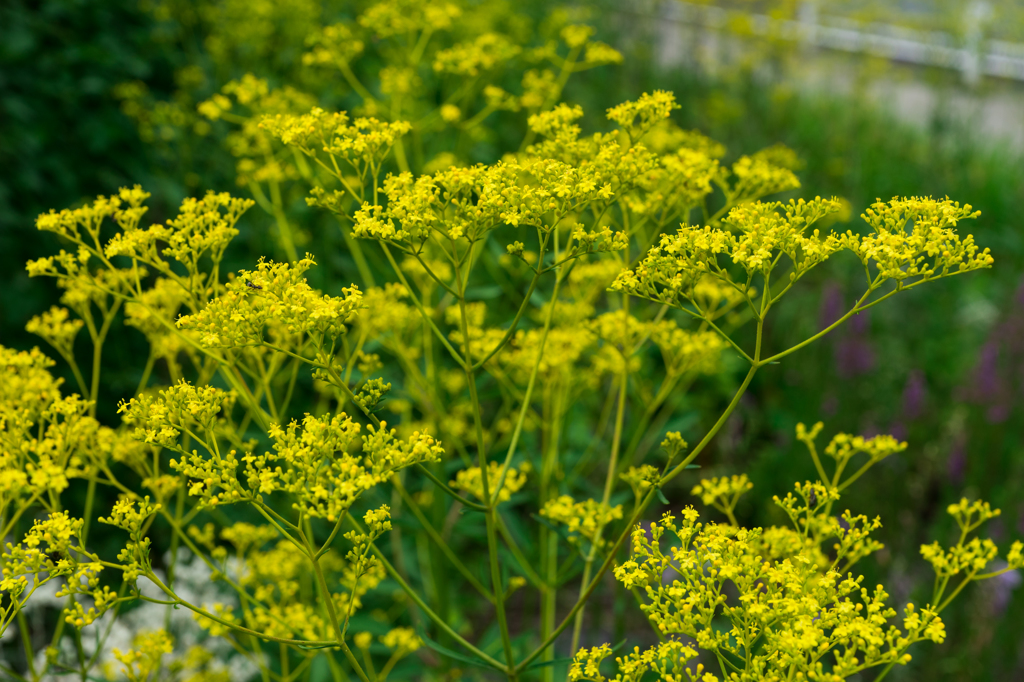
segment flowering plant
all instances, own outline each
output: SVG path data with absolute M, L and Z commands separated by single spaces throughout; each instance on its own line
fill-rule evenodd
M 963 531 L 955 545 L 921 548 L 937 574 L 933 595 L 922 608 L 908 603 L 899 622 L 883 587 L 868 590 L 854 566 L 882 546 L 871 535 L 882 521 L 834 508 L 844 490 L 877 463 L 909 447 L 891 437 L 838 435 L 818 454 L 819 425 L 798 430 L 819 475 L 776 501 L 791 526 L 743 529 L 733 512 L 752 482 L 743 474 L 702 479 L 691 491 L 726 520 L 704 522 L 677 486 L 735 409 L 753 379 L 859 313 L 922 284 L 992 266 L 993 257 L 957 228 L 978 212 L 949 199 L 896 198 L 865 210 L 863 232 L 831 230 L 845 206 L 839 199 L 768 200 L 799 187 L 790 151 L 776 146 L 724 164 L 722 145 L 670 122 L 675 96 L 659 90 L 607 109 L 610 131 L 584 135 L 582 109 L 559 100 L 572 73 L 622 59 L 586 26 L 567 24 L 555 40 L 529 49 L 496 32 L 474 32 L 482 17 L 459 5 L 383 0 L 348 22 L 321 27 L 310 36 L 302 62 L 310 69 L 337 69 L 358 100 L 351 114 L 321 107 L 307 94 L 246 76 L 197 108 L 201 116 L 237 126 L 227 140 L 251 200 L 214 192 L 184 201 L 176 218 L 147 223 L 147 193 L 139 186 L 37 219 L 37 227 L 61 237 L 66 249 L 28 263 L 29 275 L 55 278 L 64 302 L 28 324 L 68 365 L 79 392 L 67 394 L 43 352 L 0 349 L 0 535 L 13 538 L 2 552 L 0 635 L 17 627 L 25 643 L 24 666 L 4 673 L 32 681 L 67 672 L 89 679 L 113 624 L 144 604 L 192 613 L 199 632 L 167 617 L 163 628 L 137 632 L 128 652 L 113 651 L 126 679 L 230 679 L 211 653 L 221 641 L 265 680 L 442 678 L 465 666 L 511 680 L 553 677 L 560 664 L 571 680 L 601 680 L 610 645 L 582 648 L 585 609 L 599 589 L 629 592 L 658 642 L 617 658 L 616 680 L 639 680 L 649 672 L 674 680 L 835 680 L 908 662 L 913 643 L 944 638 L 941 612 L 966 585 L 1024 565 L 1019 541 L 994 568 L 998 547 L 975 532 L 999 511 L 968 499 L 948 509 Z M 862 263 L 864 292 L 850 310 L 824 330 L 788 348 L 771 348 L 765 321 L 806 274 L 841 254 Z M 308 205 L 337 217 L 353 265 L 345 280 L 311 284 L 320 254 L 299 256 L 281 188 L 305 185 Z M 119 425 L 97 420 L 104 342 L 118 321 L 140 331 L 150 347 L 137 389 L 118 403 Z M 424 163 L 425 137 L 472 135 L 503 110 L 526 120 L 520 145 L 492 163 L 472 163 L 458 143 Z M 698 388 L 715 398 L 709 376 L 729 381 L 739 366 L 744 377 L 693 447 L 665 425 Z M 224 266 L 246 212 L 258 203 L 273 217 L 282 260 L 263 258 L 233 273 Z M 35 649 L 25 612 L 48 584 L 63 607 L 44 650 Z M 217 588 L 213 599 L 193 594 L 182 575 L 199 567 Z M 522 60 L 558 68 L 525 70 L 517 92 L 497 85 Z M 74 343 L 84 327 L 92 348 L 91 372 L 79 366 Z M 372 87 L 364 81 L 369 47 L 385 65 Z M 467 610 L 450 595 L 462 586 L 478 595 Z M 118 539 L 115 554 L 95 541 L 100 531 Z M 674 508 L 649 522 L 656 503 Z M 190 646 L 166 664 L 181 639 Z M 590 443 L 579 448 L 581 423 Z

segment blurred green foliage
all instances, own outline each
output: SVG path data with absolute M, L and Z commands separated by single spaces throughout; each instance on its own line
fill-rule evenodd
M 914 129 L 856 99 L 829 99 L 802 94 L 780 81 L 764 83 L 742 68 L 719 80 L 681 71 L 658 71 L 642 40 L 634 40 L 635 54 L 622 66 L 587 75 L 570 85 L 567 100 L 580 102 L 596 120 L 605 107 L 655 88 L 674 90 L 683 106 L 675 120 L 725 143 L 733 155 L 782 142 L 801 154 L 804 185 L 847 199 L 855 216 L 873 199 L 916 194 L 949 195 L 983 210 L 974 231 L 978 243 L 993 249 L 997 267 L 985 276 L 940 285 L 870 312 L 780 372 L 764 372 L 707 459 L 715 473 L 749 472 L 757 486 L 738 511 L 741 524 L 764 518 L 772 493 L 813 474 L 791 438 L 795 422 L 827 421 L 830 429 L 862 433 L 893 432 L 911 443 L 910 451 L 887 462 L 887 473 L 849 496 L 850 508 L 880 514 L 889 551 L 880 557 L 876 575 L 892 587 L 897 600 L 910 598 L 931 573 L 916 551 L 923 540 L 949 531 L 942 509 L 963 494 L 981 493 L 1003 509 L 1004 536 L 1024 530 L 1024 409 L 1024 238 L 1019 217 L 1024 206 L 1024 164 L 1015 152 L 989 144 L 972 126 L 938 114 L 928 129 Z M 235 188 L 235 163 L 195 111 L 197 104 L 246 72 L 303 89 L 332 91 L 298 68 L 303 39 L 312 29 L 346 13 L 346 2 L 326 3 L 320 14 L 307 12 L 308 3 L 226 1 L 202 6 L 180 0 L 148 6 L 131 0 L 6 0 L 0 10 L 0 327 L 6 346 L 28 347 L 37 343 L 22 331 L 26 320 L 56 299 L 58 292 L 24 276 L 23 263 L 47 250 L 33 223 L 35 215 L 50 208 L 69 206 L 136 181 L 154 192 L 153 211 L 157 221 L 187 193 Z M 918 653 L 912 666 L 894 671 L 892 679 L 943 680 L 1009 680 L 1024 676 L 1020 622 L 1024 622 L 1024 591 L 1006 580 L 958 603 L 947 615 L 947 644 Z M 860 274 L 851 270 L 848 279 L 820 280 L 787 303 L 787 319 L 769 331 L 778 347 L 827 325 L 850 300 L 848 283 Z M 110 397 L 116 397 L 119 381 L 133 389 L 138 374 L 118 373 L 119 360 L 135 349 L 127 336 L 107 358 Z M 274 248 L 270 216 L 257 214 L 251 220 L 250 256 Z M 345 247 L 337 234 L 316 245 L 328 260 Z M 541 21 L 545 10 L 528 2 L 527 11 Z M 323 105 L 345 106 L 342 95 Z
M 100 4 L 83 0 L 10 1 L 0 4 L 0 169 L 0 248 L 4 265 L 0 277 L 4 293 L 0 300 L 0 322 L 8 339 L 19 338 L 23 345 L 32 342 L 21 330 L 26 320 L 48 302 L 46 290 L 28 282 L 22 263 L 38 251 L 43 241 L 32 227 L 35 216 L 56 204 L 74 203 L 150 174 L 146 149 L 130 121 L 120 113 L 118 102 L 111 96 L 116 83 L 144 78 L 160 90 L 160 81 L 171 73 L 164 53 L 151 42 L 152 22 L 134 0 L 112 0 Z

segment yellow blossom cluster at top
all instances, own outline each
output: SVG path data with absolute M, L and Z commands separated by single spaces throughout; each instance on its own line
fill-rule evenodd
M 346 64 L 363 51 L 365 45 L 363 41 L 357 38 L 353 29 L 349 24 L 339 23 L 326 26 L 306 37 L 306 44 L 309 50 L 302 55 L 303 64 L 308 66 L 317 65 L 323 65 Z
M 198 112 L 211 121 L 226 120 L 239 125 L 224 140 L 230 153 L 237 158 L 236 167 L 238 184 L 244 186 L 264 182 L 279 182 L 297 177 L 301 173 L 294 163 L 275 155 L 271 137 L 262 128 L 260 123 L 263 118 L 307 111 L 315 105 L 315 98 L 290 86 L 271 88 L 266 80 L 249 73 L 240 79 L 228 82 L 218 94 L 198 105 Z
M 75 287 L 87 286 L 96 291 L 93 295 L 122 294 L 139 285 L 139 279 L 147 274 L 145 270 L 123 270 L 110 267 L 94 272 L 88 268 L 92 259 L 109 259 L 125 256 L 154 269 L 170 281 L 175 282 L 194 305 L 196 299 L 204 299 L 213 283 L 205 273 L 205 258 L 219 264 L 229 243 L 239 233 L 236 225 L 240 217 L 255 202 L 251 200 L 235 198 L 226 193 L 208 193 L 200 199 L 186 198 L 182 203 L 177 216 L 165 223 L 142 228 L 140 222 L 147 209 L 143 204 L 149 194 L 136 185 L 133 189 L 122 188 L 118 195 L 98 198 L 91 204 L 81 208 L 43 214 L 37 220 L 38 229 L 55 233 L 80 245 L 77 254 L 65 253 L 28 262 L 27 269 L 30 276 L 55 276 L 60 284 L 71 291 Z M 101 249 L 101 229 L 105 220 L 112 217 L 119 230 Z M 169 257 L 185 268 L 187 274 L 183 275 L 165 259 Z
M 488 71 L 514 58 L 521 52 L 521 48 L 510 41 L 507 37 L 494 33 L 484 33 L 471 42 L 457 44 L 449 48 L 439 50 L 434 56 L 433 67 L 435 71 L 465 77 L 475 77 L 483 71 Z
M 227 283 L 225 292 L 196 314 L 179 317 L 176 324 L 179 328 L 196 332 L 201 343 L 209 347 L 237 347 L 260 344 L 270 335 L 292 334 L 307 335 L 319 341 L 335 338 L 347 332 L 347 324 L 355 319 L 361 309 L 362 294 L 356 286 L 343 288 L 341 296 L 327 296 L 310 287 L 303 275 L 315 262 L 308 256 L 294 264 L 269 262 L 261 259 L 254 271 L 242 270 L 239 277 Z
M 753 485 L 745 474 L 728 477 L 716 477 L 709 479 L 702 479 L 700 483 L 691 490 L 691 494 L 700 496 L 702 502 L 707 506 L 711 506 L 721 511 L 728 516 L 731 522 L 735 524 L 734 510 L 739 499 L 742 495 L 752 489 Z
M 867 282 L 872 291 L 893 279 L 904 289 L 935 277 L 990 267 L 993 261 L 987 250 L 980 253 L 969 235 L 962 241 L 953 228 L 958 220 L 978 215 L 950 200 L 915 199 L 876 204 L 864 217 L 874 231 L 867 235 L 823 233 L 809 228 L 816 222 L 841 210 L 836 199 L 747 204 L 732 209 L 720 227 L 683 227 L 674 235 L 665 235 L 634 269 L 623 271 L 612 285 L 613 289 L 673 305 L 693 304 L 693 288 L 701 278 L 710 275 L 743 291 L 743 281 L 729 268 L 730 263 L 743 271 L 748 283 L 755 274 L 767 278 L 785 256 L 791 265 L 788 275 L 789 285 L 802 276 L 840 250 L 852 251 L 868 269 L 874 265 L 877 274 Z M 912 220 L 913 226 L 909 232 L 905 229 Z M 721 262 L 723 255 L 731 263 Z
M 308 113 L 299 115 L 279 114 L 262 118 L 258 126 L 283 144 L 293 146 L 309 156 L 314 157 L 320 152 L 352 163 L 360 172 L 366 165 L 379 164 L 399 138 L 410 131 L 411 125 L 404 121 L 389 122 L 367 117 L 357 118 L 350 123 L 346 112 L 328 112 L 320 108 L 314 108 Z
M 372 5 L 359 17 L 359 24 L 372 31 L 379 38 L 385 38 L 426 29 L 433 31 L 443 30 L 451 26 L 453 20 L 461 14 L 459 7 L 452 3 L 444 2 L 429 4 L 420 3 L 413 0 L 389 0 Z
M 639 139 L 653 127 L 669 117 L 673 109 L 679 109 L 674 94 L 666 91 L 657 90 L 652 93 L 644 93 L 638 100 L 623 103 L 611 108 L 607 112 L 608 119 L 615 122 L 633 139 Z

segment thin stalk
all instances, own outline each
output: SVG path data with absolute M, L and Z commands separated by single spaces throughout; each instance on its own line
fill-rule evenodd
M 423 600 L 409 585 L 379 549 L 375 545 L 371 545 L 372 550 L 387 572 L 410 598 L 435 624 L 462 646 L 484 661 L 501 671 L 506 672 L 506 666 L 499 662 L 464 639 L 430 608 Z M 361 526 L 349 515 L 350 523 L 356 528 L 357 532 L 362 532 Z
M 97 400 L 99 391 L 100 369 L 103 346 L 111 325 L 121 304 L 121 300 L 116 300 L 110 310 L 105 313 L 103 322 L 93 345 L 93 350 L 91 384 L 89 398 L 91 403 L 88 409 L 90 417 L 95 417 Z
M 627 387 L 628 389 L 628 357 L 623 355 L 623 371 L 621 376 L 615 425 L 613 436 L 611 454 L 602 499 L 601 507 L 602 513 L 608 506 L 616 474 L 623 427 Z M 598 546 L 605 525 L 602 521 L 598 526 L 593 539 L 587 556 L 581 581 L 580 590 L 581 595 L 588 584 Z M 581 607 L 576 614 L 570 651 L 570 656 L 575 656 L 578 649 L 585 607 Z
M 502 487 L 516 450 L 531 401 L 539 369 L 544 352 L 548 335 L 553 321 L 553 314 L 562 278 L 560 273 L 556 279 L 545 321 L 537 353 L 537 357 L 531 371 L 523 401 L 513 434 L 500 472 L 495 490 L 489 503 L 493 506 L 496 502 L 497 497 Z M 529 294 L 523 305 L 524 308 L 529 298 Z
M 429 521 L 411 498 L 396 475 L 390 480 L 408 508 L 412 511 L 428 535 L 440 549 L 445 556 L 452 564 L 484 598 L 493 603 L 493 597 L 465 565 L 461 562 Z
M 510 551 L 528 578 L 536 587 L 541 588 L 546 587 L 546 583 L 534 570 L 513 537 L 502 517 L 499 513 L 497 516 L 499 531 L 504 539 Z
M 349 648 L 344 641 L 344 635 L 342 631 L 329 589 L 318 561 L 313 559 L 312 563 L 324 604 L 328 613 L 332 628 L 335 632 L 337 644 L 341 647 L 349 663 L 363 682 L 369 682 L 369 678 L 363 670 Z M 307 546 L 307 553 L 312 560 L 313 553 L 311 548 Z
M 495 608 L 510 680 L 516 682 L 515 661 L 504 603 L 504 592 L 498 555 L 498 543 L 495 516 L 496 504 L 488 504 L 485 519 L 488 549 L 488 555 Z M 466 309 L 465 298 L 462 294 L 458 300 L 460 308 L 460 320 L 464 343 L 463 353 L 465 357 L 464 368 L 469 388 L 477 443 L 478 465 L 480 469 L 483 499 L 490 500 L 489 475 L 487 464 L 487 455 L 483 430 L 480 404 L 476 386 L 476 378 L 472 362 L 468 328 L 468 315 Z M 461 278 L 459 268 L 456 263 L 456 282 Z
M 604 575 L 612 564 L 619 549 L 643 514 L 655 498 L 656 492 L 652 489 L 637 507 L 623 531 L 609 550 L 607 558 L 601 565 L 592 581 L 560 624 L 535 650 L 517 665 L 517 670 L 522 670 L 546 650 L 568 626 L 578 611 L 590 596 Z M 759 365 L 753 365 L 728 406 L 712 428 L 694 448 L 686 459 L 662 478 L 662 483 L 667 482 L 678 475 L 702 451 L 721 428 L 737 406 L 741 397 L 746 391 Z

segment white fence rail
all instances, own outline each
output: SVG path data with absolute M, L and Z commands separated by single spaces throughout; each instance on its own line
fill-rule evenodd
M 725 32 L 737 19 L 743 22 L 754 36 L 772 38 L 827 49 L 853 53 L 860 53 L 906 63 L 934 66 L 960 71 L 967 82 L 974 83 L 982 76 L 1024 81 L 1024 44 L 1001 41 L 983 41 L 979 30 L 984 4 L 975 4 L 980 10 L 966 14 L 967 28 L 964 39 L 957 39 L 948 33 L 918 30 L 878 23 L 863 23 L 840 17 L 818 16 L 813 3 L 809 1 L 799 20 L 783 20 L 764 15 L 729 10 L 711 5 L 700 5 L 683 2 L 671 2 L 664 4 L 668 21 Z

